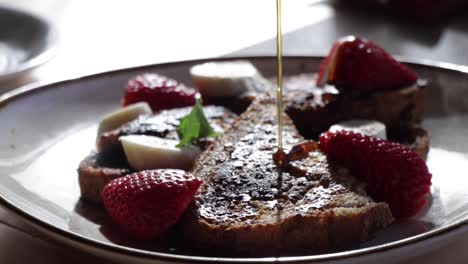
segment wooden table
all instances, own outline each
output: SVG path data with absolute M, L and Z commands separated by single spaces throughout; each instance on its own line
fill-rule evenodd
M 171 61 L 228 55 L 242 55 L 275 54 L 275 1 L 259 0 L 255 1 L 245 0 L 228 1 L 210 0 L 185 1 L 181 0 L 95 1 L 65 1 L 43 0 L 34 2 L 26 0 L 14 1 L 0 0 L 0 4 L 12 5 L 45 16 L 55 24 L 60 34 L 59 48 L 54 59 L 42 67 L 18 79 L 0 83 L 0 92 L 33 82 L 50 82 L 125 67 Z M 367 37 L 383 45 L 389 52 L 416 59 L 430 59 L 468 65 L 468 53 L 466 49 L 468 42 L 468 17 L 453 18 L 429 26 L 368 13 L 364 10 L 354 9 L 316 0 L 296 0 L 283 2 L 284 53 L 296 55 L 324 55 L 334 40 L 342 35 L 355 34 Z M 0 263 L 65 263 L 101 263 L 105 260 L 54 243 L 25 224 L 22 219 L 0 208 Z M 468 239 L 466 235 L 427 255 L 405 262 L 436 263 L 447 261 L 454 263 L 468 263 L 468 253 L 465 249 Z

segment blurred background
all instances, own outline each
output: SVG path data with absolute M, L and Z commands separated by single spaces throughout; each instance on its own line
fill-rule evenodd
M 66 79 L 93 73 L 145 64 L 209 57 L 237 55 L 275 55 L 276 20 L 275 0 L 235 0 L 199 0 L 195 1 L 175 0 L 66 1 L 52 0 L 0 0 L 0 7 L 22 10 L 44 19 L 50 24 L 49 30 L 31 29 L 31 25 L 2 20 L 0 11 L 0 70 L 8 63 L 5 35 L 9 37 L 8 42 L 16 42 L 22 34 L 47 36 L 46 45 L 51 49 L 44 60 L 52 59 L 32 72 L 19 74 L 8 78 L 0 78 L 0 92 L 31 82 L 47 82 Z M 354 34 L 369 38 L 381 45 L 391 53 L 411 59 L 441 61 L 468 65 L 468 54 L 465 50 L 468 45 L 468 12 L 466 0 L 357 0 L 351 1 L 283 0 L 284 55 L 325 55 L 333 41 L 344 35 Z M 26 39 L 28 48 L 39 41 L 35 39 Z M 27 57 L 23 53 L 15 59 L 23 60 Z

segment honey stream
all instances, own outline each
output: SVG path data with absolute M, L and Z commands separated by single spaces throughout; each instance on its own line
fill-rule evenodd
M 277 20 L 277 80 L 278 84 L 277 91 L 277 105 L 278 127 L 278 152 L 281 152 L 283 147 L 282 130 L 283 130 L 282 121 L 283 102 L 282 93 L 283 84 L 282 75 L 282 43 L 281 20 L 281 0 L 276 0 Z

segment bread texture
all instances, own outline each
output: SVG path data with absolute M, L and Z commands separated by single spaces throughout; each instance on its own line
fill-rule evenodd
M 109 156 L 101 155 L 93 151 L 79 164 L 78 173 L 78 177 L 81 195 L 81 198 L 87 201 L 97 204 L 102 204 L 101 193 L 105 185 L 110 181 L 117 178 L 122 177 L 132 172 L 132 169 L 129 167 L 125 158 L 117 155 L 113 155 Z
M 190 113 L 193 107 L 185 107 L 161 111 L 153 115 L 142 115 L 137 119 L 122 126 L 114 130 L 104 133 L 98 137 L 96 146 L 99 153 L 112 153 L 122 155 L 123 153 L 122 147 L 119 141 L 119 136 L 130 135 L 144 135 L 153 136 L 170 139 L 178 139 L 177 130 L 180 120 L 185 116 Z M 221 106 L 204 106 L 204 112 L 208 120 L 215 130 L 222 133 L 225 129 L 229 128 L 231 124 L 237 116 L 237 115 L 226 108 Z M 209 145 L 209 139 L 207 139 L 196 143 L 203 149 Z
M 374 232 L 387 226 L 394 221 L 387 204 L 375 202 L 365 194 L 364 185 L 342 168 L 330 162 L 322 152 L 314 151 L 307 158 L 291 163 L 294 169 L 283 172 L 279 171 L 271 156 L 277 150 L 277 138 L 276 105 L 273 98 L 268 96 L 264 98 L 257 98 L 226 133 L 222 136 L 201 155 L 192 173 L 205 181 L 178 225 L 181 235 L 191 245 L 203 250 L 222 252 L 221 254 L 241 256 L 267 256 L 290 255 L 305 253 L 321 253 L 347 248 L 360 242 L 369 239 Z M 303 139 L 288 116 L 283 115 L 283 143 L 286 150 Z
M 105 185 L 113 179 L 125 176 L 133 171 L 128 164 L 120 142 L 119 137 L 125 135 L 146 135 L 172 139 L 177 139 L 177 129 L 180 119 L 191 112 L 191 107 L 180 108 L 162 111 L 153 115 L 142 115 L 137 119 L 126 124 L 115 130 L 103 133 L 97 140 L 97 148 L 99 152 L 93 152 L 84 159 L 80 164 L 78 170 L 81 197 L 96 204 L 102 204 L 101 197 L 101 193 Z M 237 115 L 225 108 L 220 106 L 206 106 L 204 109 L 205 115 L 216 131 L 221 133 L 231 125 Z M 206 138 L 195 142 L 203 151 L 213 142 L 214 138 Z
M 323 89 L 316 87 L 314 76 L 309 74 L 290 77 L 285 80 L 288 101 L 285 111 L 293 120 L 299 131 L 306 137 L 315 137 L 320 133 L 327 130 L 332 125 L 346 120 L 355 119 L 367 119 L 379 121 L 383 123 L 389 128 L 405 128 L 418 124 L 422 121 L 424 110 L 424 100 L 425 88 L 421 87 L 416 84 L 401 89 L 381 91 L 376 91 L 371 93 L 363 94 L 348 92 L 341 92 L 331 87 L 327 87 Z

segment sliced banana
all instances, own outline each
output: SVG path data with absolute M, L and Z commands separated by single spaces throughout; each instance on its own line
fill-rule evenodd
M 248 61 L 239 60 L 237 61 L 215 62 L 209 62 L 193 66 L 190 70 L 190 73 L 193 81 L 203 96 L 208 97 L 214 97 L 218 98 L 223 97 L 230 97 L 235 96 L 252 89 L 257 90 L 257 86 L 261 86 L 265 84 L 265 80 L 254 66 Z
M 329 131 L 334 132 L 341 130 L 347 130 L 383 139 L 387 139 L 386 132 L 386 128 L 384 124 L 378 121 L 372 120 L 351 120 L 347 121 L 341 122 L 330 127 Z
M 165 139 L 157 137 L 142 135 L 128 135 L 119 138 L 123 146 L 124 151 L 130 166 L 137 171 L 149 169 L 170 168 L 182 169 L 186 170 L 191 169 L 196 159 L 201 153 L 201 151 L 199 147 L 192 145 L 188 145 L 181 149 L 175 146 L 179 143 L 177 140 Z
M 141 102 L 139 103 L 133 104 L 125 107 L 107 115 L 102 119 L 99 125 L 98 132 L 98 137 L 103 133 L 116 129 L 124 124 L 129 122 L 135 119 L 140 115 L 147 114 L 152 114 L 152 111 L 149 105 L 145 102 Z

